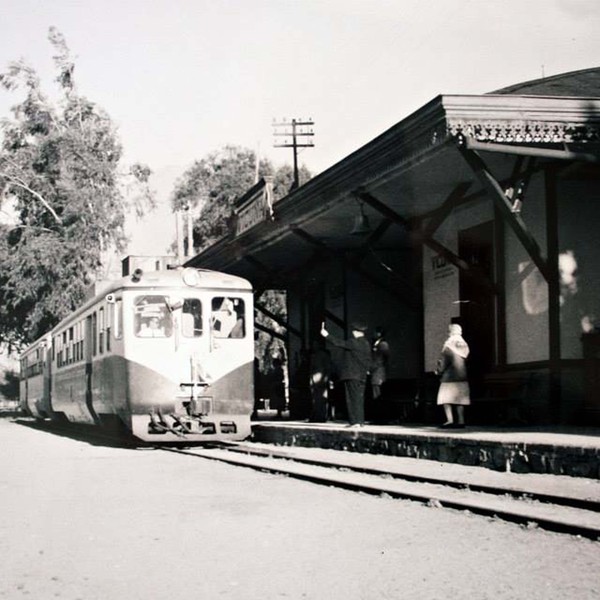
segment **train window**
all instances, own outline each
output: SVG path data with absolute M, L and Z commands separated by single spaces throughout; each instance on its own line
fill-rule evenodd
M 111 347 L 111 323 L 113 319 L 114 311 L 114 304 L 108 304 L 106 312 L 105 330 L 106 346 L 106 351 L 110 353 Z
M 104 318 L 104 309 L 105 308 L 101 307 L 98 312 L 98 327 L 99 331 L 98 335 L 99 341 L 98 345 L 99 349 L 99 353 L 104 353 L 104 329 L 105 325 Z
M 202 327 L 202 305 L 200 300 L 195 298 L 188 298 L 184 300 L 182 312 L 182 333 L 184 337 L 199 337 L 203 334 Z
M 122 335 L 122 299 L 118 298 L 113 306 L 113 323 L 114 339 L 121 339 Z
M 244 302 L 242 299 L 233 297 L 215 297 L 212 301 L 212 310 L 211 321 L 212 335 L 217 338 L 241 338 L 245 337 L 245 317 Z
M 95 311 L 92 315 L 92 354 L 94 357 L 97 353 L 97 314 Z
M 161 338 L 170 337 L 172 333 L 172 316 L 167 303 L 167 297 L 160 295 L 147 295 L 136 297 L 134 303 L 134 329 L 136 337 L 146 337 Z

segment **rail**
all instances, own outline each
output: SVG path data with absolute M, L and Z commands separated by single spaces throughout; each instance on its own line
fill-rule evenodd
M 461 478 L 422 476 L 411 470 L 372 467 L 360 460 L 354 452 L 340 458 L 340 453 L 327 452 L 329 456 L 322 458 L 311 457 L 303 448 L 286 449 L 248 443 L 226 443 L 211 447 L 179 449 L 165 447 L 167 451 L 285 475 L 319 484 L 372 494 L 413 500 L 440 508 L 453 508 L 517 523 L 529 527 L 534 527 L 596 539 L 600 538 L 600 495 L 591 498 L 576 494 L 540 491 L 530 486 L 520 486 L 498 483 L 492 485 L 477 483 L 477 478 Z

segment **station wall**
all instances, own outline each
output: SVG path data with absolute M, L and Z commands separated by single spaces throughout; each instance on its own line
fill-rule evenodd
M 443 344 L 447 336 L 447 330 L 452 318 L 460 317 L 461 311 L 460 284 L 459 269 L 428 247 L 425 247 L 423 255 L 424 356 L 425 371 L 434 371 Z M 456 208 L 444 222 L 434 236 L 436 240 L 455 254 L 459 253 L 458 243 L 460 231 L 491 221 L 493 217 L 493 208 L 490 200 L 480 200 L 468 203 Z M 464 331 L 466 339 L 469 332 Z

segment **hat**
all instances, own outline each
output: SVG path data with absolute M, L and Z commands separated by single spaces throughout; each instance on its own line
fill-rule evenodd
M 459 324 L 455 323 L 453 323 L 449 325 L 449 333 L 452 335 L 462 335 L 462 328 Z
M 360 321 L 355 321 L 351 323 L 351 330 L 354 330 L 363 332 L 367 331 L 368 327 L 366 324 Z

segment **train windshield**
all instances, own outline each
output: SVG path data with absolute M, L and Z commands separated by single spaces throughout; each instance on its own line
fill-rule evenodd
M 167 298 L 161 295 L 146 295 L 136 297 L 134 303 L 134 328 L 136 337 L 162 338 L 171 337 L 173 328 L 172 321 L 172 315 L 168 307 Z
M 246 334 L 244 300 L 236 297 L 213 297 L 212 302 L 211 325 L 213 338 L 244 338 Z
M 201 336 L 203 332 L 202 319 L 202 305 L 200 300 L 196 298 L 186 298 L 183 302 L 181 328 L 183 336 L 186 337 L 192 338 Z

